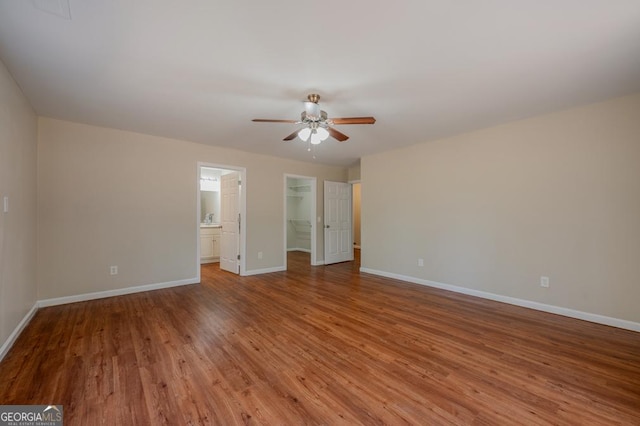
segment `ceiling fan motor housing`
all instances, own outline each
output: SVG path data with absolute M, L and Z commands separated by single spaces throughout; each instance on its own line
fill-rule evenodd
M 318 109 L 315 111 L 311 111 L 311 112 L 307 109 L 305 104 L 305 110 L 301 114 L 301 123 L 318 122 L 326 122 L 328 117 L 326 112 Z M 304 103 L 307 104 L 308 102 Z M 318 104 L 313 104 L 316 105 Z

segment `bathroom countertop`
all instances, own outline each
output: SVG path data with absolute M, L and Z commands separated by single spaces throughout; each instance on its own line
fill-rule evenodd
M 207 224 L 201 223 L 200 226 L 202 228 L 218 228 L 222 226 L 221 224 L 214 224 L 216 223 L 211 224 Z

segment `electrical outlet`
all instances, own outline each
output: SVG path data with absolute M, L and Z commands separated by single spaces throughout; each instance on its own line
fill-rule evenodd
M 261 251 L 259 251 L 257 255 L 258 257 L 258 259 L 262 259 L 263 257 L 263 252 Z
M 117 275 L 118 273 L 118 266 L 110 266 L 110 275 Z
M 545 288 L 549 288 L 550 285 L 549 278 L 550 277 L 542 276 L 540 278 L 540 286 Z
M 424 259 L 420 258 L 418 260 L 418 265 L 419 267 L 423 267 L 424 265 Z

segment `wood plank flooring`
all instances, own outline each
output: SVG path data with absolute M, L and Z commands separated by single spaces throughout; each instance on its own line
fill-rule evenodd
M 217 264 L 203 265 L 201 284 L 40 309 L 0 366 L 0 404 L 64 404 L 65 425 L 314 424 L 480 424 L 580 424 L 640 424 L 640 334 L 365 274 L 359 274 L 357 262 L 310 268 L 308 254 L 290 253 L 289 271 L 243 278 L 220 271 Z

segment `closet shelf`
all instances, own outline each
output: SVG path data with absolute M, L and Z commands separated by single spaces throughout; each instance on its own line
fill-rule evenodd
M 311 227 L 311 225 L 310 221 L 306 220 L 299 220 L 291 219 L 288 221 L 296 226 L 300 226 Z
M 288 186 L 289 189 L 296 192 L 311 192 L 311 186 L 307 184 L 308 185 L 296 185 Z

